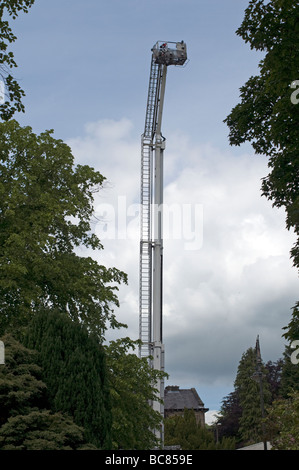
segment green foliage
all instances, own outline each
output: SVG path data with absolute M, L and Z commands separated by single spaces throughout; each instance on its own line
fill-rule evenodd
M 74 169 L 74 158 L 69 147 L 63 142 L 52 137 L 52 131 L 48 131 L 36 136 L 30 127 L 21 128 L 15 120 L 0 124 L 0 283 L 0 334 L 27 325 L 38 306 L 52 306 L 68 314 L 74 320 L 79 319 L 101 338 L 109 323 L 112 328 L 119 326 L 111 307 L 118 304 L 116 293 L 117 285 L 126 281 L 126 275 L 114 268 L 107 269 L 89 257 L 78 257 L 73 250 L 80 245 L 98 250 L 102 248 L 100 241 L 91 231 L 90 222 L 93 211 L 93 194 L 98 191 L 104 180 L 103 176 L 89 167 L 79 165 Z
M 284 363 L 283 359 L 279 359 L 275 362 L 269 361 L 265 365 L 267 372 L 266 378 L 269 385 L 269 390 L 271 394 L 271 398 L 270 401 L 272 402 L 280 396 L 281 392 L 282 372 L 283 374 Z
M 221 407 L 219 415 L 217 420 L 218 426 L 218 432 L 219 436 L 228 437 L 233 437 L 237 440 L 239 428 L 239 421 L 242 414 L 238 392 L 235 390 L 228 395 L 228 396 L 223 398 Z
M 239 420 L 239 433 L 242 439 L 247 445 L 255 443 L 263 440 L 261 401 L 260 388 L 259 383 L 253 380 L 254 374 L 256 371 L 256 350 L 250 347 L 242 356 L 238 368 L 236 379 L 234 385 L 239 397 L 239 401 L 242 412 L 242 414 Z M 263 365 L 262 370 L 263 377 L 262 382 L 264 403 L 269 403 L 271 398 L 271 394 L 269 390 L 269 386 L 266 377 L 267 372 L 265 367 Z
M 9 44 L 15 42 L 17 38 L 13 33 L 8 21 L 4 18 L 8 16 L 15 20 L 20 11 L 27 13 L 30 7 L 33 5 L 35 0 L 1 0 L 0 9 L 0 75 L 5 85 L 6 97 L 6 101 L 0 105 L 0 119 L 7 120 L 11 119 L 15 112 L 24 112 L 24 106 L 22 103 L 22 98 L 26 95 L 18 83 L 13 77 L 9 71 L 17 66 L 13 52 L 9 51 L 8 48 Z
M 48 409 L 47 390 L 46 386 L 42 379 L 42 370 L 38 363 L 38 353 L 23 346 L 10 335 L 6 335 L 0 339 L 5 343 L 5 365 L 0 365 L 0 450 L 57 450 L 86 448 L 94 450 L 95 446 L 86 443 L 84 436 L 84 430 L 76 425 L 70 416 L 59 413 L 53 413 Z
M 37 410 L 25 415 L 18 415 L 9 419 L 0 429 L 0 450 L 80 450 L 81 447 L 88 449 L 95 449 L 95 447 L 85 445 L 83 429 L 74 424 L 73 420 L 69 417 L 65 416 L 60 413 L 53 413 L 48 410 Z
M 71 321 L 66 315 L 58 311 L 49 311 L 41 310 L 33 319 L 27 330 L 26 342 L 27 346 L 38 351 L 40 363 L 43 370 L 43 379 L 48 388 L 48 399 L 52 411 L 66 413 L 73 417 L 75 423 L 84 428 L 84 434 L 86 441 L 92 443 L 99 448 L 109 448 L 110 442 L 111 414 L 106 364 L 104 351 L 96 336 L 89 334 L 86 328 L 78 322 Z
M 251 349 L 242 355 L 235 383 L 235 390 L 222 400 L 223 402 L 218 419 L 219 427 L 219 436 L 235 436 L 238 447 L 259 441 L 262 436 L 262 429 L 264 422 L 261 418 L 261 406 L 259 384 L 251 379 L 256 369 L 255 361 L 256 359 L 254 351 Z M 289 409 L 292 403 L 289 399 L 290 395 L 299 393 L 299 369 L 297 364 L 293 364 L 291 360 L 291 355 L 294 351 L 290 346 L 286 346 L 283 358 L 274 363 L 270 361 L 262 368 L 263 374 L 263 388 L 266 414 L 271 415 L 266 417 L 267 428 L 266 437 L 270 442 L 280 431 L 279 426 L 282 422 L 280 418 L 276 419 L 276 415 L 283 411 L 283 407 Z
M 267 429 L 273 450 L 299 450 L 299 392 L 297 391 L 291 393 L 288 399 L 278 399 L 273 403 L 271 408 L 269 408 L 266 423 Z
M 106 348 L 107 363 L 109 370 L 109 378 L 112 408 L 112 416 L 113 420 L 112 429 L 112 444 L 114 449 L 127 449 L 144 450 L 156 448 L 160 444 L 152 430 L 158 429 L 161 424 L 161 415 L 153 410 L 149 402 L 157 398 L 157 391 L 154 385 L 159 377 L 161 378 L 165 377 L 165 373 L 152 369 L 145 358 L 141 359 L 133 352 L 139 342 L 130 340 L 130 338 L 125 338 L 113 341 Z
M 249 78 L 245 85 L 240 89 L 241 102 L 234 107 L 225 121 L 230 129 L 229 138 L 231 145 L 239 145 L 245 142 L 250 142 L 256 153 L 266 155 L 269 159 L 268 165 L 270 169 L 269 175 L 263 179 L 262 187 L 263 195 L 273 202 L 273 206 L 286 208 L 286 225 L 287 229 L 293 228 L 298 238 L 299 236 L 299 159 L 298 155 L 299 141 L 299 104 L 294 104 L 292 97 L 294 90 L 291 85 L 299 79 L 299 4 L 291 0 L 273 0 L 269 2 L 261 0 L 251 0 L 245 12 L 244 21 L 236 33 L 254 49 L 262 51 L 266 54 L 259 64 L 260 74 Z M 298 329 L 299 313 L 298 315 L 299 303 L 294 306 L 293 321 L 289 326 L 289 332 L 285 336 L 289 339 L 297 339 L 294 335 L 294 329 Z M 295 266 L 299 269 L 299 238 L 290 252 Z
M 283 207 L 286 211 L 286 229 L 294 229 L 295 234 L 299 237 L 299 106 L 293 99 L 294 87 L 299 79 L 299 4 L 291 0 L 250 0 L 241 25 L 236 33 L 253 49 L 263 52 L 264 56 L 259 65 L 259 75 L 250 77 L 240 89 L 240 100 L 225 120 L 229 128 L 229 144 L 238 146 L 246 142 L 251 143 L 256 153 L 267 156 L 270 173 L 262 180 L 262 194 L 272 201 L 274 207 Z M 244 440 L 255 441 L 260 434 L 261 423 L 258 418 L 258 385 L 248 379 L 255 369 L 249 357 L 254 353 L 248 351 L 241 361 L 235 386 L 239 396 L 242 413 L 240 420 L 240 430 Z M 281 383 L 270 383 L 272 396 L 285 395 L 297 381 L 297 371 L 286 357 L 282 369 Z M 284 335 L 289 341 L 299 339 L 299 302 L 293 307 L 293 315 Z M 299 238 L 291 250 L 294 266 L 299 267 Z M 266 402 L 268 398 L 268 387 L 264 380 L 263 385 Z
M 299 339 L 299 302 L 297 302 L 294 307 L 293 310 L 292 317 L 288 325 L 282 329 L 286 331 L 283 336 L 288 340 L 291 342 Z
M 194 411 L 192 410 L 185 409 L 182 416 L 172 416 L 165 419 L 165 445 L 168 446 L 180 445 L 182 450 L 224 450 L 235 449 L 234 439 L 226 438 L 216 444 L 214 435 L 211 431 L 197 423 Z
M 10 335 L 6 335 L 1 338 L 5 345 L 5 365 L 0 365 L 0 407 L 1 411 L 0 422 L 0 426 L 4 424 L 10 417 L 21 414 L 25 414 L 34 407 L 39 407 L 45 405 L 46 401 L 45 399 L 46 387 L 45 383 L 41 379 L 42 370 L 37 363 L 37 353 L 24 347 L 19 343 Z

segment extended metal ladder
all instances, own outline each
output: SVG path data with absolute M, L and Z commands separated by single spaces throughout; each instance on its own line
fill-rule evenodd
M 162 296 L 163 286 L 163 158 L 165 146 L 165 139 L 162 135 L 161 129 L 167 70 L 167 65 L 183 65 L 187 58 L 185 42 L 176 43 L 166 43 L 159 40 L 152 49 L 152 56 L 144 132 L 142 136 L 141 167 L 141 207 L 140 270 L 140 298 L 139 335 L 140 343 L 139 354 L 141 358 L 151 358 L 149 363 L 153 370 L 164 372 L 164 348 L 162 331 L 163 327 L 163 300 Z M 164 379 L 162 375 L 155 380 L 156 396 L 151 403 L 152 409 L 164 417 Z M 162 446 L 164 442 L 164 427 L 162 419 L 160 424 L 154 431 Z M 175 44 L 175 48 L 171 45 Z
M 142 342 L 139 351 L 140 357 L 147 357 L 151 354 L 152 332 L 152 238 L 151 213 L 152 207 L 153 165 L 153 158 L 154 136 L 155 134 L 160 95 L 160 87 L 162 75 L 162 65 L 156 64 L 152 56 L 148 94 L 144 134 L 142 135 L 141 168 L 141 211 L 140 222 L 141 226 L 140 247 L 140 251 L 139 310 L 139 338 Z

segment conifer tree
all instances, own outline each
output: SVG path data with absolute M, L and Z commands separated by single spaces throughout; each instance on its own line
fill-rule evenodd
M 263 440 L 262 425 L 261 398 L 259 385 L 254 379 L 254 375 L 256 371 L 256 350 L 250 347 L 243 355 L 239 363 L 237 374 L 234 385 L 239 397 L 239 402 L 242 410 L 242 414 L 239 420 L 239 433 L 242 440 L 247 444 L 252 444 Z M 269 403 L 271 396 L 269 389 L 269 385 L 266 379 L 266 368 L 262 366 L 263 399 L 265 404 Z
M 0 366 L 0 427 L 12 416 L 20 414 L 25 414 L 34 407 L 42 407 L 46 406 L 46 386 L 42 379 L 42 372 L 41 368 L 37 363 L 37 352 L 24 347 L 10 335 L 6 335 L 1 338 L 5 346 L 5 364 Z
M 219 426 L 218 427 L 219 437 L 237 437 L 239 428 L 239 420 L 242 414 L 242 412 L 239 401 L 240 402 L 238 394 L 236 389 L 227 396 L 223 398 L 219 416 L 217 422 Z
M 109 448 L 110 444 L 111 415 L 105 356 L 103 348 L 93 334 L 89 334 L 86 328 L 77 321 L 72 321 L 64 314 L 56 310 L 41 310 L 33 319 L 28 328 L 26 339 L 27 346 L 38 351 L 43 372 L 43 379 L 48 389 L 48 397 L 51 409 L 55 412 L 64 412 L 72 416 L 76 424 L 83 427 L 85 431 L 85 439 L 99 448 Z
M 1 338 L 5 345 L 5 364 L 0 366 L 0 450 L 63 450 L 86 449 L 96 449 L 91 444 L 87 444 L 84 438 L 84 430 L 75 424 L 71 416 L 60 413 L 53 413 L 49 408 L 46 391 L 46 385 L 42 380 L 42 370 L 38 363 L 38 353 L 25 347 L 9 334 Z

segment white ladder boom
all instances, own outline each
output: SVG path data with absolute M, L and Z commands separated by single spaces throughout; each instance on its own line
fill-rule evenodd
M 157 117 L 159 106 L 162 74 L 163 72 L 163 65 L 155 63 L 154 57 L 152 57 L 146 114 L 144 134 L 142 135 L 141 144 L 142 148 L 141 153 L 141 193 L 140 238 L 140 278 L 139 301 L 140 314 L 139 315 L 139 337 L 142 342 L 140 349 L 140 357 L 147 357 L 151 354 L 152 332 L 152 218 L 153 182 L 153 155 L 154 139 L 157 122 Z

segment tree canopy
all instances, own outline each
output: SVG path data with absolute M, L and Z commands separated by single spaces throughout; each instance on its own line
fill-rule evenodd
M 138 341 L 134 341 L 129 338 L 123 338 L 118 340 L 110 342 L 109 346 L 105 347 L 106 351 L 107 363 L 109 370 L 109 378 L 113 421 L 112 426 L 112 446 L 116 449 L 128 449 L 143 450 L 157 448 L 161 444 L 153 431 L 161 426 L 161 414 L 153 410 L 151 402 L 157 399 L 157 391 L 154 384 L 157 383 L 157 379 L 165 377 L 165 373 L 154 369 L 150 366 L 146 358 L 139 358 L 134 351 L 137 345 Z
M 223 399 L 223 404 L 217 422 L 219 426 L 219 436 L 235 437 L 238 448 L 259 441 L 263 438 L 269 440 L 273 449 L 284 450 L 294 450 L 298 448 L 298 394 L 298 365 L 291 363 L 291 348 L 286 346 L 283 359 L 279 359 L 275 362 L 269 361 L 261 367 L 263 375 L 264 409 L 264 419 L 262 419 L 261 406 L 261 396 L 258 384 L 253 379 L 256 368 L 256 353 L 251 347 L 243 354 L 239 364 L 235 384 L 235 390 Z
M 299 391 L 292 391 L 286 400 L 281 398 L 274 401 L 269 411 L 266 422 L 268 435 L 271 440 L 273 450 L 299 450 Z
M 42 377 L 47 387 L 47 395 L 51 411 L 65 413 L 72 417 L 77 425 L 83 428 L 85 440 L 93 444 L 98 448 L 109 448 L 111 432 L 111 407 L 105 353 L 103 347 L 96 336 L 88 333 L 86 327 L 78 322 L 73 321 L 60 311 L 41 309 L 34 317 L 27 329 L 25 342 L 26 346 L 39 352 L 39 362 L 42 368 Z
M 248 444 L 252 444 L 258 442 L 263 439 L 261 400 L 259 384 L 254 379 L 254 375 L 257 369 L 256 352 L 254 348 L 250 348 L 243 354 L 239 364 L 234 386 L 239 398 L 239 402 L 242 412 L 239 422 L 239 433 L 242 440 Z M 263 376 L 262 380 L 263 388 L 263 397 L 264 403 L 269 403 L 271 399 L 271 395 L 266 377 L 267 372 L 265 366 L 262 366 L 262 372 Z
M 91 219 L 93 212 L 94 193 L 99 190 L 104 180 L 102 175 L 89 166 L 78 165 L 74 168 L 74 158 L 69 147 L 52 136 L 53 131 L 46 131 L 39 135 L 34 134 L 30 127 L 22 127 L 14 120 L 0 124 L 0 230 L 0 333 L 10 329 L 26 326 L 30 320 L 34 311 L 40 306 L 50 306 L 65 312 L 73 319 L 79 319 L 102 338 L 107 326 L 116 327 L 120 325 L 116 320 L 112 307 L 119 303 L 115 292 L 119 283 L 126 282 L 126 275 L 115 268 L 106 268 L 90 257 L 80 257 L 75 252 L 76 247 L 83 246 L 99 250 L 103 249 L 100 241 L 91 230 Z
M 0 407 L 1 411 L 0 424 L 0 450 L 58 450 L 95 449 L 96 447 L 85 442 L 83 428 L 76 425 L 71 416 L 58 412 L 54 413 L 49 407 L 46 384 L 42 380 L 43 371 L 38 362 L 38 353 L 23 346 L 10 335 L 5 335 L 2 339 L 5 343 L 5 365 L 0 366 Z
M 239 401 L 239 397 L 236 389 L 227 396 L 223 398 L 219 416 L 218 415 L 217 424 L 221 426 L 218 427 L 219 436 L 233 437 L 237 439 L 239 436 L 239 421 L 242 414 L 242 410 Z M 235 442 L 238 444 L 238 441 Z
M 37 363 L 37 352 L 24 347 L 19 343 L 10 335 L 5 335 L 2 339 L 5 344 L 5 365 L 0 365 L 0 407 L 1 411 L 0 422 L 0 427 L 12 416 L 19 414 L 26 414 L 30 409 L 46 403 L 46 386 L 42 379 L 42 372 L 41 368 Z
M 11 119 L 15 112 L 24 112 L 24 106 L 21 99 L 26 95 L 12 75 L 10 71 L 17 67 L 13 52 L 9 50 L 9 45 L 17 40 L 10 26 L 8 19 L 9 17 L 14 19 L 18 16 L 19 12 L 23 12 L 27 13 L 29 9 L 34 3 L 35 0 L 1 0 L 0 7 L 0 76 L 4 84 L 5 95 L 0 104 L 0 119 L 7 120 Z
M 240 145 L 245 142 L 250 142 L 256 153 L 267 156 L 270 173 L 262 180 L 262 194 L 272 201 L 274 207 L 283 207 L 286 211 L 286 225 L 288 229 L 293 229 L 297 237 L 297 241 L 291 250 L 291 256 L 295 266 L 299 269 L 299 157 L 298 153 L 299 143 L 299 107 L 297 98 L 299 59 L 299 4 L 291 0 L 250 0 L 249 5 L 245 12 L 244 20 L 236 33 L 253 49 L 264 52 L 264 57 L 259 64 L 260 74 L 249 78 L 245 85 L 240 88 L 240 103 L 235 106 L 225 121 L 229 128 L 229 140 L 231 145 Z M 293 321 L 289 326 L 289 331 L 286 335 L 291 339 L 298 337 L 299 303 L 294 306 Z

